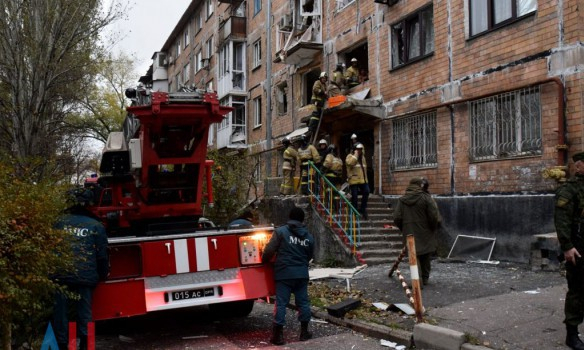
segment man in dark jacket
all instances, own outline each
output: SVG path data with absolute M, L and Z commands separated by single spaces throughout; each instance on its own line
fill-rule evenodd
M 231 222 L 229 223 L 228 227 L 229 229 L 236 228 L 249 228 L 253 227 L 254 216 L 252 211 L 248 209 L 247 208 L 244 212 Z
M 564 311 L 565 316 L 564 321 L 567 330 L 566 345 L 572 349 L 583 350 L 584 344 L 578 334 L 578 326 L 584 321 L 584 261 L 581 257 L 584 253 L 584 234 L 582 226 L 584 222 L 583 212 L 584 204 L 584 151 L 573 155 L 575 175 L 564 183 L 556 190 L 554 220 L 556 231 L 565 262 L 566 274 L 568 289 L 565 300 Z
M 431 268 L 431 255 L 436 252 L 437 244 L 435 232 L 441 224 L 441 218 L 437 206 L 435 202 L 428 192 L 429 183 L 424 177 L 414 177 L 410 182 L 405 192 L 405 195 L 400 198 L 397 204 L 394 215 L 394 222 L 401 231 L 404 236 L 404 243 L 406 235 L 413 235 L 415 244 L 416 256 L 419 270 L 420 270 L 423 285 L 427 284 L 430 276 Z
M 56 276 L 55 279 L 69 291 L 79 296 L 79 300 L 71 300 L 65 294 L 58 292 L 55 297 L 55 301 L 53 317 L 53 327 L 60 350 L 66 350 L 68 341 L 68 306 L 70 302 L 75 304 L 77 316 L 77 335 L 80 339 L 80 349 L 87 349 L 87 325 L 92 319 L 92 293 L 99 280 L 105 280 L 109 272 L 109 266 L 107 248 L 107 235 L 104 227 L 86 208 L 93 196 L 91 191 L 87 189 L 80 189 L 71 194 L 76 198 L 76 204 L 68 209 L 66 214 L 56 223 L 55 228 L 64 230 L 72 236 L 72 247 L 75 258 L 74 271 Z
M 276 229 L 266 247 L 262 256 L 262 262 L 270 262 L 275 254 L 274 277 L 276 284 L 276 293 L 275 316 L 271 341 L 274 345 L 281 345 L 285 344 L 283 333 L 285 322 L 286 308 L 290 300 L 291 293 L 294 293 L 296 306 L 299 310 L 298 319 L 301 323 L 300 341 L 309 340 L 313 336 L 308 330 L 308 326 L 311 316 L 310 303 L 307 290 L 309 277 L 308 266 L 313 256 L 314 240 L 303 223 L 304 213 L 302 209 L 295 207 L 290 212 L 287 224 Z

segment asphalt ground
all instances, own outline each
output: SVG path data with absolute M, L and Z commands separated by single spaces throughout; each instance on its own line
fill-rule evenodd
M 496 349 L 512 350 L 519 349 L 567 349 L 564 345 L 565 331 L 563 323 L 563 303 L 567 287 L 565 277 L 558 271 L 533 271 L 531 265 L 506 262 L 492 264 L 435 259 L 432 263 L 432 271 L 429 284 L 422 289 L 422 303 L 425 309 L 424 322 L 441 327 L 463 332 L 470 343 Z M 351 297 L 357 297 L 367 305 L 376 302 L 384 302 L 388 304 L 408 303 L 408 299 L 396 273 L 390 279 L 387 275 L 390 266 L 379 265 L 368 267 L 355 275 L 351 281 Z M 345 318 L 365 321 L 408 332 L 412 332 L 416 322 L 415 316 L 409 316 L 399 311 L 377 311 L 367 314 L 349 312 Z M 315 283 L 324 283 L 333 289 L 346 289 L 346 280 L 330 278 Z M 411 286 L 409 267 L 406 262 L 402 262 L 399 269 L 406 282 Z

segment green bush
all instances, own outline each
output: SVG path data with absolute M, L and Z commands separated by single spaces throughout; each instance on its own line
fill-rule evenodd
M 29 174 L 21 173 L 16 177 L 10 163 L 0 161 L 0 235 L 0 348 L 9 349 L 13 341 L 34 343 L 35 338 L 42 337 L 47 326 L 47 317 L 51 314 L 53 293 L 57 287 L 49 277 L 57 271 L 71 269 L 72 256 L 64 231 L 54 230 L 52 225 L 66 206 L 64 189 L 51 181 L 34 182 Z

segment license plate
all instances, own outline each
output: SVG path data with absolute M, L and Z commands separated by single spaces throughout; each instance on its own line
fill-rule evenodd
M 214 288 L 205 288 L 203 289 L 198 289 L 179 291 L 169 292 L 170 299 L 174 301 L 181 300 L 193 299 L 211 296 L 214 296 Z

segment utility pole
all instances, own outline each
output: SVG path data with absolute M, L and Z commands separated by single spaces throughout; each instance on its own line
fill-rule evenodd
M 265 88 L 267 96 L 266 101 L 266 149 L 269 150 L 272 148 L 272 97 L 271 99 L 272 83 L 271 73 L 272 68 L 271 29 L 272 18 L 271 9 L 271 0 L 267 0 L 266 38 L 266 81 Z M 266 177 L 272 177 L 272 152 L 268 151 L 266 155 Z

